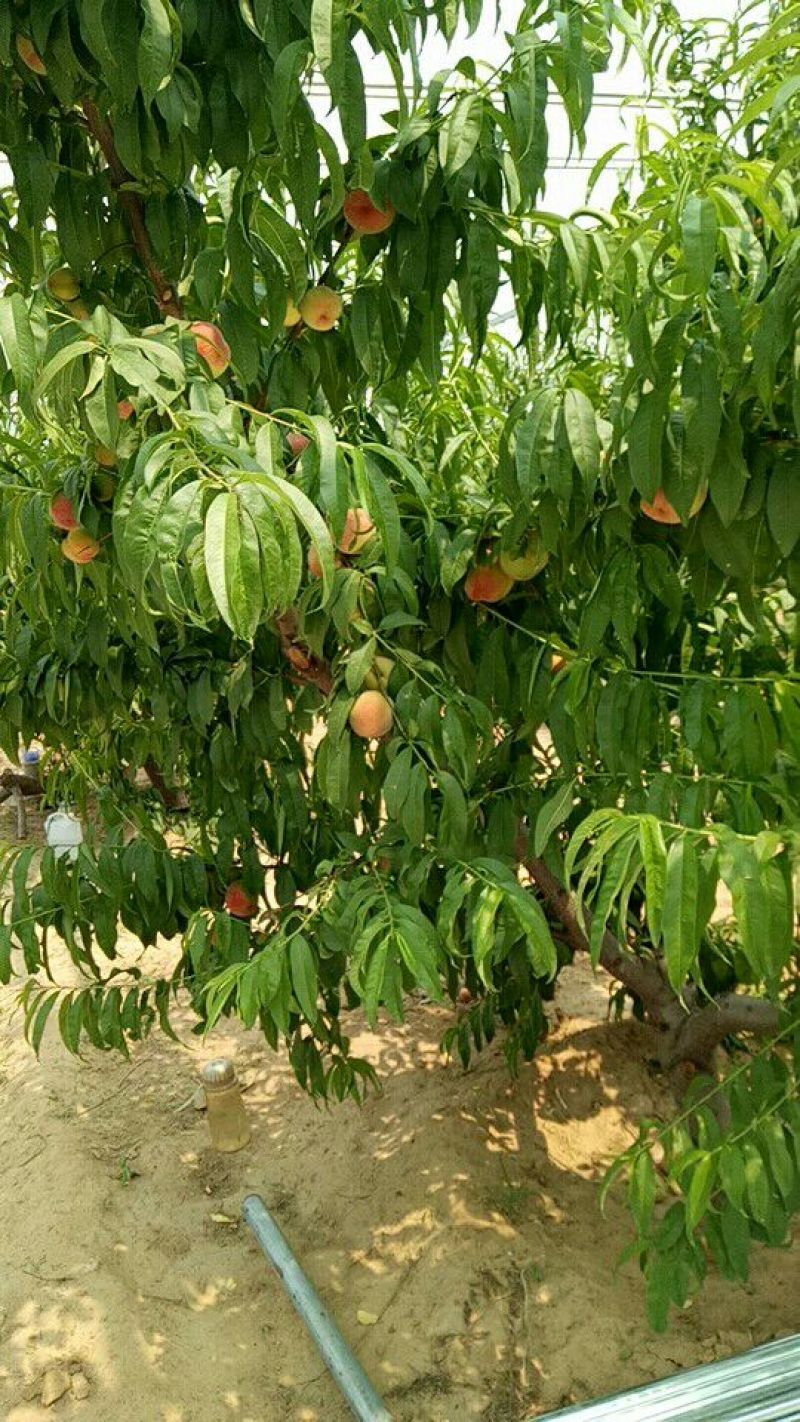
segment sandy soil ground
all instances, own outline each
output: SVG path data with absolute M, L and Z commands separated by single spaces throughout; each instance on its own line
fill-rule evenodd
M 614 1267 L 629 1228 L 621 1204 L 613 1199 L 604 1223 L 597 1209 L 597 1182 L 607 1161 L 630 1141 L 637 1116 L 671 1108 L 664 1086 L 646 1068 L 647 1036 L 636 1023 L 605 1024 L 605 986 L 584 967 L 564 975 L 558 1022 L 538 1061 L 511 1081 L 496 1043 L 468 1073 L 443 1062 L 437 1047 L 451 1011 L 417 1004 L 402 1029 L 387 1025 L 373 1036 L 354 1020 L 354 1037 L 385 1078 L 385 1093 L 359 1108 L 320 1109 L 303 1096 L 284 1062 L 265 1051 L 257 1036 L 227 1024 L 204 1043 L 189 1035 L 190 1019 L 177 1017 L 182 1046 L 155 1035 L 125 1061 L 88 1050 L 76 1061 L 49 1031 L 38 1063 L 23 1042 L 12 987 L 0 991 L 0 1413 L 5 1422 L 118 1422 L 344 1422 L 349 1415 L 285 1296 L 238 1217 L 242 1199 L 250 1189 L 261 1192 L 398 1422 L 512 1422 L 732 1353 L 800 1327 L 798 1249 L 756 1255 L 751 1283 L 742 1290 L 715 1280 L 662 1338 L 648 1332 L 636 1266 Z M 190 1104 L 200 1063 L 223 1050 L 236 1058 L 254 1131 L 251 1145 L 233 1157 L 210 1152 L 205 1117 Z M 46 1410 L 42 1398 L 70 1385 Z

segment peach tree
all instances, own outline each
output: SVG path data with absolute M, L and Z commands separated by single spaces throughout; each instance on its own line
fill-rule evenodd
M 745 1278 L 751 1240 L 781 1246 L 800 1198 L 800 1130 L 795 1043 L 797 970 L 792 866 L 798 838 L 800 722 L 796 602 L 800 580 L 800 245 L 796 186 L 797 4 L 688 28 L 668 0 L 524 0 L 491 68 L 470 58 L 468 38 L 490 6 L 472 0 L 244 0 L 214 7 L 191 0 L 5 0 L 0 6 L 0 144 L 10 172 L 0 211 L 3 455 L 0 470 L 0 742 L 9 758 L 39 737 L 46 801 L 76 806 L 86 834 L 76 860 L 10 842 L 1 851 L 0 981 L 17 974 L 31 1043 L 55 1020 L 66 1046 L 127 1050 L 185 994 L 203 1032 L 228 1013 L 287 1051 L 299 1082 L 318 1096 L 362 1099 L 375 1074 L 349 1051 L 346 1008 L 399 1018 L 411 992 L 456 1004 L 445 1046 L 464 1060 L 498 1033 L 511 1066 L 536 1053 L 560 968 L 582 953 L 608 975 L 615 1005 L 648 1021 L 659 1066 L 695 1082 L 674 1121 L 649 1121 L 609 1177 L 625 1176 L 653 1323 L 687 1300 L 712 1264 L 729 1278 Z M 543 205 L 550 110 L 561 107 L 574 155 L 582 151 L 597 77 L 630 53 L 665 107 L 657 129 L 638 121 L 635 156 L 608 208 L 561 217 Z M 122 930 L 147 946 L 161 936 L 180 945 L 173 972 L 160 978 L 119 946 Z M 397 86 L 389 111 L 370 123 L 364 81 L 378 55 Z M 431 32 L 456 41 L 452 68 L 423 79 L 421 57 Z M 67 944 L 77 981 L 60 984 L 47 953 L 52 934 Z M 593 166 L 590 189 L 617 158 L 613 149 Z

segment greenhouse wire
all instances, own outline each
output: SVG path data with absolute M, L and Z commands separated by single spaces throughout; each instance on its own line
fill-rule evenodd
M 694 1369 L 602 1400 L 584 1403 L 538 1418 L 538 1422 L 639 1422 L 800 1422 L 800 1335 L 793 1335 L 720 1362 Z

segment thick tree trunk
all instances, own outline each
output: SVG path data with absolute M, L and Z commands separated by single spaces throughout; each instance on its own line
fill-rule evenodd
M 729 1036 L 743 1034 L 767 1036 L 779 1030 L 781 1014 L 778 1005 L 731 991 L 709 1001 L 690 989 L 680 998 L 672 990 L 656 959 L 641 957 L 607 930 L 603 936 L 599 960 L 601 966 L 641 1001 L 647 1018 L 658 1034 L 657 1057 L 666 1070 L 687 1062 L 703 1070 L 711 1069 L 715 1050 Z M 590 915 L 586 910 L 581 921 L 576 903 L 541 858 L 526 858 L 525 866 L 549 913 L 560 922 L 567 942 L 575 952 L 589 952 Z

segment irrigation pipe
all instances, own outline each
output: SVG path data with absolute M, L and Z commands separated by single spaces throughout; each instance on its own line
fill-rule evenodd
M 800 1417 L 800 1334 L 768 1344 L 727 1360 L 687 1371 L 641 1388 L 601 1400 L 570 1407 L 563 1411 L 539 1418 L 537 1422 L 797 1422 Z
M 307 1327 L 326 1365 L 359 1422 L 392 1422 L 391 1416 L 322 1303 L 314 1288 L 297 1261 L 281 1231 L 259 1195 L 247 1195 L 243 1205 L 243 1218 L 278 1275 L 288 1295 Z

